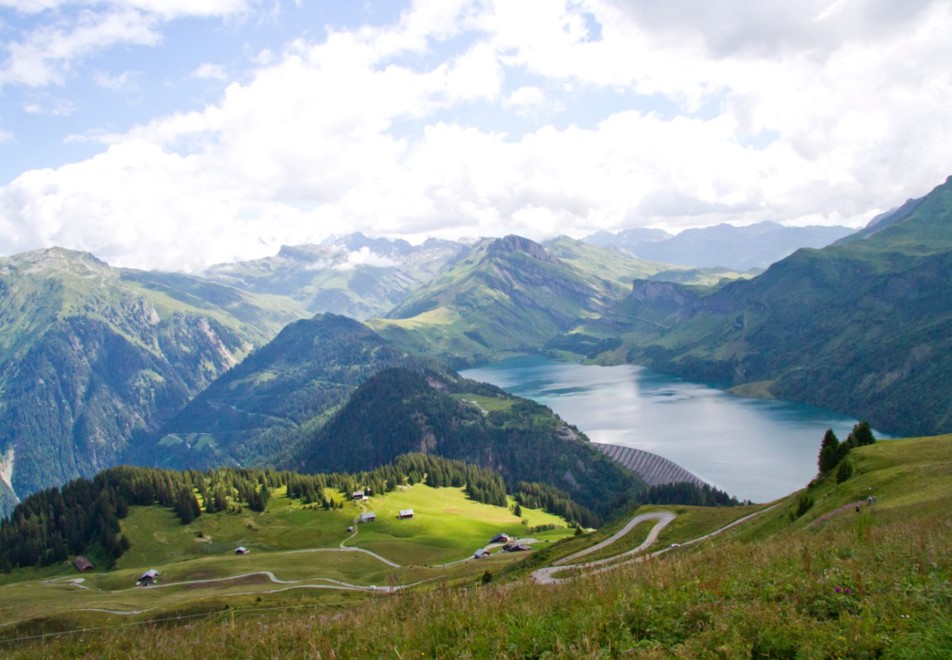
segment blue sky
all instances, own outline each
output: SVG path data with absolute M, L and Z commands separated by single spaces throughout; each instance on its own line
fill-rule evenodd
M 952 173 L 952 39 L 952 4 L 939 0 L 779 0 L 772 2 L 677 0 L 657 4 L 627 0 L 384 0 L 380 2 L 240 0 L 0 0 L 0 255 L 57 245 L 92 252 L 113 265 L 195 271 L 213 263 L 271 255 L 282 245 L 318 241 L 332 234 L 360 231 L 377 236 L 468 238 L 517 233 L 537 239 L 643 226 L 677 230 L 720 223 L 863 224 L 875 214 L 926 193 Z

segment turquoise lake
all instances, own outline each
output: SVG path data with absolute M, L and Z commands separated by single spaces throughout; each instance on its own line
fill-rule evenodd
M 649 451 L 674 461 L 703 480 L 739 498 L 765 503 L 804 487 L 816 473 L 818 451 L 824 432 L 831 427 L 843 441 L 857 420 L 811 406 L 783 401 L 767 401 L 738 397 L 712 387 L 665 376 L 639 366 L 627 365 L 604 367 L 559 362 L 528 355 L 461 372 L 465 377 L 491 383 L 509 392 L 545 404 L 566 421 L 582 430 L 593 442 L 617 444 Z

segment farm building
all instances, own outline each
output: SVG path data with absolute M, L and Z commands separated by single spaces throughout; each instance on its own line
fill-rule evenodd
M 361 521 L 365 523 L 372 522 L 376 520 L 376 516 L 374 512 L 366 512 L 361 514 Z
M 364 499 L 364 493 L 361 489 L 352 493 L 352 500 L 356 501 Z
M 247 548 L 243 546 L 240 546 L 235 549 L 235 554 L 242 555 L 248 554 L 250 552 Z
M 92 570 L 94 566 L 91 561 L 86 558 L 82 556 L 77 556 L 72 563 L 78 572 L 83 573 Z
M 509 543 L 512 539 L 508 534 L 504 533 L 500 533 L 495 536 L 491 539 L 490 539 L 489 543 Z
M 484 548 L 481 548 L 474 552 L 474 558 L 477 559 L 485 557 L 489 555 L 489 551 Z
M 404 509 L 399 511 L 398 518 L 401 519 L 410 519 L 414 517 L 414 513 L 413 509 Z
M 148 586 L 156 582 L 159 574 L 158 570 L 150 569 L 142 574 L 137 581 L 137 585 Z
M 531 549 L 529 547 L 523 544 L 513 543 L 509 543 L 503 547 L 503 551 L 508 552 L 521 552 L 528 551 Z

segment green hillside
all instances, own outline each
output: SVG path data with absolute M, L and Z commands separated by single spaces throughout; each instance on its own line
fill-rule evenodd
M 576 325 L 579 319 L 597 317 L 628 292 L 630 285 L 621 283 L 627 270 L 632 272 L 639 267 L 619 254 L 592 246 L 582 246 L 591 251 L 600 251 L 610 257 L 613 267 L 601 273 L 590 263 L 584 269 L 552 256 L 541 245 L 515 235 L 499 239 L 484 239 L 472 251 L 430 282 L 409 296 L 383 319 L 373 319 L 367 323 L 387 338 L 418 353 L 434 354 L 455 360 L 457 365 L 483 360 L 508 352 L 539 350 L 547 340 Z M 573 260 L 578 264 L 579 253 L 573 251 Z
M 0 259 L 0 453 L 4 485 L 20 496 L 83 475 L 89 475 L 116 463 L 132 437 L 152 431 L 223 372 L 270 338 L 286 323 L 301 316 L 300 308 L 286 300 L 257 296 L 191 277 L 115 269 L 87 254 L 54 248 Z
M 738 509 L 648 508 L 643 512 L 676 514 L 650 548 L 665 550 L 646 563 L 622 555 L 647 540 L 652 523 L 639 525 L 618 540 L 614 557 L 607 548 L 584 559 L 609 559 L 599 566 L 563 565 L 566 580 L 544 585 L 532 577 L 538 570 L 618 532 L 620 525 L 537 549 L 521 564 L 475 563 L 480 571 L 445 582 L 438 588 L 427 581 L 405 592 L 383 595 L 377 590 L 317 598 L 263 578 L 246 578 L 243 583 L 172 585 L 155 594 L 151 610 L 120 618 L 106 612 L 69 612 L 65 598 L 58 603 L 61 629 L 98 628 L 50 637 L 17 638 L 52 630 L 41 613 L 57 595 L 94 599 L 110 595 L 113 609 L 140 609 L 145 590 L 122 589 L 135 571 L 112 583 L 97 578 L 96 589 L 88 592 L 62 581 L 5 583 L 3 590 L 5 613 L 19 612 L 13 624 L 2 627 L 6 653 L 13 657 L 131 654 L 143 657 L 192 657 L 217 654 L 346 657 L 776 657 L 945 658 L 952 652 L 952 560 L 947 549 L 952 546 L 952 435 L 877 443 L 852 450 L 853 475 L 838 483 L 834 474 L 768 507 Z M 176 592 L 206 599 L 203 607 L 192 606 L 193 619 L 167 620 Z M 331 560 L 324 570 L 350 582 L 352 573 Z M 287 562 L 288 580 L 308 574 L 297 559 Z M 723 526 L 759 511 L 758 515 L 726 530 Z M 813 505 L 800 512 L 804 495 Z M 176 582 L 189 574 L 175 573 Z
M 865 238 L 847 241 L 820 250 L 802 249 L 751 280 L 731 283 L 712 291 L 655 282 L 637 282 L 630 297 L 599 322 L 586 324 L 580 334 L 618 338 L 612 356 L 691 378 L 736 388 L 741 393 L 784 398 L 816 404 L 869 420 L 877 429 L 896 434 L 937 433 L 952 430 L 952 278 L 952 180 L 938 187 L 898 221 Z
M 539 482 L 560 490 L 552 495 L 564 501 L 559 508 L 548 507 L 588 526 L 613 518 L 632 505 L 645 486 L 635 476 L 591 446 L 587 438 L 561 420 L 550 409 L 530 401 L 513 397 L 494 387 L 453 376 L 420 373 L 403 369 L 389 369 L 379 372 L 362 385 L 334 417 L 301 446 L 290 467 L 304 472 L 365 470 L 391 462 L 395 456 L 409 452 L 421 452 L 461 460 L 490 469 L 504 476 L 509 492 L 521 491 L 520 482 Z
M 157 433 L 132 448 L 128 456 L 132 462 L 178 468 L 204 468 L 219 465 L 259 465 L 279 459 L 300 440 L 301 433 L 319 427 L 331 413 L 345 402 L 358 385 L 382 368 L 415 364 L 420 361 L 396 348 L 361 323 L 342 316 L 323 314 L 287 325 L 275 338 L 218 379 L 185 407 Z

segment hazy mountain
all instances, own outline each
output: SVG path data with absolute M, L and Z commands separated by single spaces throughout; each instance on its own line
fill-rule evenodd
M 599 279 L 607 279 L 628 290 L 635 279 L 649 279 L 659 281 L 671 281 L 694 285 L 709 286 L 740 278 L 747 278 L 754 274 L 750 271 L 743 272 L 719 267 L 693 268 L 665 263 L 636 259 L 622 251 L 567 237 L 562 237 L 542 243 L 549 254 L 570 265 L 592 278 Z
M 247 291 L 287 296 L 297 301 L 311 312 L 328 312 L 363 319 L 384 314 L 412 291 L 429 280 L 467 248 L 464 244 L 431 238 L 417 247 L 405 241 L 366 237 L 358 232 L 344 236 L 331 238 L 319 244 L 284 246 L 276 256 L 255 260 L 213 266 L 205 273 L 206 277 Z
M 598 451 L 586 438 L 544 406 L 506 394 L 498 388 L 451 375 L 390 368 L 380 372 L 361 385 L 340 412 L 303 444 L 290 466 L 306 471 L 360 471 L 387 464 L 402 453 L 421 452 L 466 461 L 501 473 L 512 492 L 520 481 L 546 483 L 570 494 L 575 501 L 607 519 L 629 504 L 645 486 L 630 472 Z
M 604 232 L 587 237 L 586 241 L 623 250 L 639 259 L 693 267 L 720 267 L 742 271 L 758 268 L 765 268 L 803 247 L 819 248 L 829 245 L 853 232 L 850 228 L 838 226 L 787 227 L 773 222 L 762 222 L 753 225 L 741 227 L 725 224 L 699 229 L 690 229 L 673 236 L 657 230 L 627 230 L 614 235 Z
M 498 239 L 483 239 L 465 256 L 428 284 L 417 290 L 390 312 L 385 319 L 373 319 L 367 323 L 386 337 L 414 351 L 435 354 L 464 362 L 482 359 L 507 351 L 536 351 L 550 338 L 576 325 L 579 319 L 597 317 L 627 293 L 631 276 L 637 272 L 651 272 L 637 264 L 622 267 L 618 255 L 600 247 L 602 262 L 591 258 L 585 267 L 555 257 L 539 244 L 517 235 Z
M 219 465 L 250 465 L 273 461 L 300 440 L 300 431 L 317 428 L 335 410 L 344 403 L 361 383 L 383 368 L 416 364 L 420 361 L 399 350 L 361 323 L 343 316 L 324 314 L 288 325 L 270 342 L 247 357 L 243 362 L 222 375 L 147 441 L 130 448 L 130 461 L 165 467 L 204 468 Z
M 231 288 L 187 276 L 114 269 L 90 255 L 56 248 L 0 259 L 0 475 L 5 485 L 21 495 L 114 465 L 131 437 L 155 429 L 224 371 L 240 361 L 251 350 L 271 338 L 286 323 L 303 312 L 289 301 L 250 295 Z
M 737 387 L 746 393 L 780 397 L 822 405 L 866 419 L 883 431 L 905 434 L 928 434 L 952 431 L 952 195 L 952 177 L 889 224 L 871 235 L 824 248 L 800 250 L 752 280 L 731 283 L 713 292 L 667 283 L 637 281 L 630 296 L 601 325 L 592 323 L 587 332 L 621 336 L 616 354 L 688 377 Z

